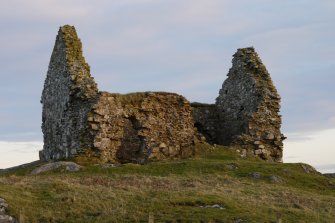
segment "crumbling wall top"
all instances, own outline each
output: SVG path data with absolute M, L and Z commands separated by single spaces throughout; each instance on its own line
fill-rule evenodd
M 252 75 L 252 77 L 255 81 L 255 86 L 257 91 L 261 97 L 269 97 L 273 99 L 280 100 L 280 97 L 271 79 L 270 75 L 262 61 L 253 47 L 248 47 L 246 48 L 239 48 L 233 56 L 233 63 L 239 63 L 243 66 L 239 68 L 246 70 L 245 71 L 245 75 Z M 228 77 L 234 73 L 228 72 Z
M 74 26 L 66 25 L 61 27 L 60 27 L 57 39 L 64 41 L 66 54 L 66 62 L 73 85 L 71 89 L 73 94 L 79 97 L 91 99 L 97 96 L 98 90 L 97 85 L 94 80 L 90 73 L 90 66 L 87 64 L 83 55 L 82 44 L 78 37 Z

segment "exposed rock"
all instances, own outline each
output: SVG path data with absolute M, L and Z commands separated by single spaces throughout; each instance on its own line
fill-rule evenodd
M 5 214 L 8 207 L 8 205 L 4 199 L 2 198 L 0 198 L 0 214 Z
M 200 206 L 200 208 L 210 208 L 223 210 L 226 208 L 222 205 L 218 204 L 213 204 L 215 205 L 208 205 Z
M 273 183 L 281 183 L 284 181 L 278 176 L 273 175 L 269 177 L 269 180 Z
M 18 223 L 18 221 L 14 218 L 8 215 L 0 215 L 0 223 Z
M 120 164 L 107 163 L 103 163 L 101 164 L 97 164 L 95 165 L 103 169 L 108 169 L 118 167 L 122 165 Z
M 261 173 L 257 172 L 253 172 L 249 174 L 251 178 L 256 179 L 260 179 L 261 177 Z
M 234 163 L 229 163 L 231 164 L 226 164 L 226 167 L 230 170 L 234 170 L 238 169 L 238 165 Z
M 30 173 L 34 175 L 54 170 L 61 168 L 63 168 L 67 171 L 74 172 L 79 171 L 82 167 L 79 165 L 73 162 L 72 162 L 58 161 L 60 162 L 55 162 L 46 164 L 39 167 L 33 170 L 33 171 Z
M 8 206 L 8 205 L 4 199 L 2 198 L 0 198 L 0 223 L 18 223 L 18 221 L 14 218 L 13 217 L 6 214 Z
M 320 174 L 320 172 L 319 172 L 313 167 L 307 164 L 301 163 L 300 165 L 305 173 L 312 174 L 310 173 Z
M 4 169 L 0 170 L 0 174 L 14 172 L 18 170 L 23 169 L 33 168 L 38 166 L 42 164 L 43 162 L 39 160 L 38 161 L 34 161 L 29 163 L 27 163 L 20 165 Z

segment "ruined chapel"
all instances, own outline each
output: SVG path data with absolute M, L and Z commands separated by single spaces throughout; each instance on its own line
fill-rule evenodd
M 281 125 L 280 106 L 280 98 L 267 70 L 253 48 L 238 49 L 233 57 L 232 66 L 220 90 L 215 104 L 191 103 L 182 96 L 174 93 L 160 92 L 148 92 L 125 94 L 112 93 L 99 91 L 96 83 L 90 73 L 90 68 L 82 54 L 82 45 L 73 26 L 66 25 L 60 27 L 50 61 L 41 100 L 43 106 L 42 117 L 42 129 L 44 137 L 44 146 L 40 153 L 40 160 L 48 161 L 78 157 L 97 163 L 115 162 L 120 163 L 145 163 L 152 160 L 160 160 L 186 158 L 195 156 L 195 143 L 206 143 L 224 145 L 238 148 L 242 155 L 257 156 L 265 160 L 280 162 L 282 158 L 283 142 L 285 138 L 280 130 Z

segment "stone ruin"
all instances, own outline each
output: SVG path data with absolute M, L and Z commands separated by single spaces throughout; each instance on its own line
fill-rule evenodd
M 224 82 L 215 103 L 211 105 L 205 104 L 193 103 L 193 114 L 196 128 L 207 138 L 209 142 L 221 145 L 227 145 L 239 147 L 243 155 L 256 155 L 266 160 L 282 162 L 283 141 L 285 138 L 280 130 L 281 124 L 281 116 L 279 115 L 280 105 L 280 97 L 272 81 L 268 72 L 252 46 L 250 48 L 238 49 L 234 56 L 232 61 L 233 65 L 228 74 L 228 78 Z
M 281 161 L 284 136 L 280 133 L 281 118 L 278 113 L 280 98 L 265 67 L 260 60 L 253 48 L 239 49 L 234 56 L 233 65 L 228 74 L 228 78 L 224 83 L 215 104 L 190 103 L 182 96 L 174 93 L 158 92 L 148 92 L 124 94 L 100 92 L 90 72 L 90 68 L 83 56 L 81 43 L 73 26 L 65 25 L 59 29 L 49 66 L 41 100 L 43 105 L 42 120 L 42 129 L 44 137 L 44 146 L 39 158 L 44 161 L 49 161 L 72 158 L 95 163 L 105 163 L 109 162 L 126 163 L 130 162 L 142 164 L 154 160 L 163 160 L 193 157 L 196 153 L 195 145 L 206 141 L 211 144 L 234 146 L 244 155 L 254 155 L 266 160 Z
M 90 69 L 83 56 L 81 43 L 74 28 L 70 26 L 62 26 L 59 31 L 51 58 L 42 96 L 43 111 L 42 116 L 42 129 L 44 136 L 44 146 L 39 159 L 48 161 L 75 157 L 79 157 L 96 162 L 129 162 L 144 163 L 148 160 L 189 157 L 194 155 L 194 143 L 196 132 L 194 127 L 190 103 L 182 96 L 173 93 L 155 92 L 134 93 L 125 95 L 97 91 L 97 85 L 90 74 Z

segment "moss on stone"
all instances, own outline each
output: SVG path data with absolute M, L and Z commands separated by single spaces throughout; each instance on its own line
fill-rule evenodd
M 66 25 L 60 28 L 60 30 L 63 36 L 63 38 L 67 47 L 68 60 L 77 60 L 83 63 L 83 64 L 86 63 L 84 58 L 82 55 L 82 45 L 80 40 L 77 35 L 75 28 L 72 26 Z

